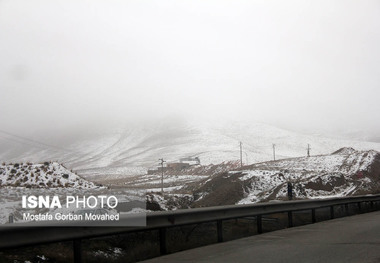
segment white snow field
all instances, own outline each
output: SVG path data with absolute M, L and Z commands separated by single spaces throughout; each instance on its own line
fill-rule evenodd
M 157 123 L 131 126 L 114 132 L 95 135 L 67 144 L 61 149 L 21 144 L 5 140 L 4 138 L 0 139 L 0 160 L 10 162 L 30 161 L 39 162 L 56 160 L 85 177 L 91 177 L 108 176 L 112 178 L 146 174 L 147 169 L 157 167 L 159 158 L 163 158 L 168 162 L 174 162 L 184 157 L 193 156 L 198 156 L 203 165 L 220 163 L 226 161 L 236 160 L 240 159 L 239 142 L 243 142 L 243 164 L 249 164 L 266 161 L 273 159 L 272 144 L 276 144 L 276 159 L 305 156 L 307 145 L 311 144 L 311 155 L 328 154 L 343 147 L 351 147 L 357 150 L 375 150 L 380 151 L 380 143 L 337 139 L 325 137 L 318 135 L 302 134 L 274 127 L 266 124 L 254 122 L 229 122 L 217 121 L 207 122 L 182 120 L 177 122 Z

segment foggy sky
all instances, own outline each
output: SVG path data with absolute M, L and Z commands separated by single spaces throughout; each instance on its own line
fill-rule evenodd
M 33 129 L 79 127 L 91 122 L 99 125 L 174 115 L 201 118 L 213 116 L 233 119 L 239 116 L 247 120 L 256 120 L 302 130 L 321 129 L 333 131 L 343 131 L 347 129 L 380 132 L 380 124 L 377 116 L 380 111 L 380 1 L 219 1 L 200 0 L 196 1 L 74 1 L 0 0 L 0 129 L 22 133 Z

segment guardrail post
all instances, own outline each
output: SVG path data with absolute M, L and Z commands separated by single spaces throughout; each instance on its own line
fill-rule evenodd
M 359 213 L 361 213 L 361 203 L 359 202 L 357 203 L 358 207 Z
M 374 209 L 374 205 L 373 201 L 370 201 L 370 208 L 372 212 Z
M 218 242 L 223 242 L 223 225 L 222 220 L 217 220 L 217 236 Z
M 334 206 L 330 206 L 330 219 L 334 219 Z
M 257 225 L 257 233 L 260 234 L 262 233 L 262 216 L 260 215 L 258 215 L 256 219 L 257 223 L 256 221 Z
M 73 241 L 73 249 L 74 263 L 81 263 L 82 261 L 82 246 L 81 241 L 80 239 L 76 239 L 74 240 Z
M 292 211 L 288 211 L 288 227 L 293 227 L 293 222 Z
M 166 236 L 166 228 L 160 228 L 159 231 L 159 236 L 160 254 L 163 255 L 167 254 Z
M 349 204 L 345 204 L 345 213 L 347 217 L 349 214 Z
M 316 218 L 315 209 L 313 209 L 311 210 L 312 216 L 312 223 L 316 223 Z

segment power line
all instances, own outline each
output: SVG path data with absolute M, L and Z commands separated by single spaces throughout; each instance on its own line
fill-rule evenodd
M 42 149 L 46 149 L 46 147 L 42 147 L 38 145 L 32 144 L 27 142 L 21 141 L 17 139 L 3 136 L 0 135 L 0 138 L 11 141 L 19 143 L 25 145 L 25 144 L 28 145 Z
M 22 141 L 18 141 L 17 142 L 26 144 L 42 148 L 43 149 L 47 148 L 46 147 L 51 148 L 55 148 L 53 149 L 69 152 L 75 152 L 64 148 L 53 145 L 48 144 L 32 139 L 18 135 L 2 130 L 0 130 L 0 133 L 7 134 L 5 135 L 11 136 L 20 140 Z M 12 141 L 17 141 L 16 140 L 12 139 L 14 140 Z M 8 139 L 13 140 L 9 138 L 8 138 Z M 44 147 L 42 147 L 43 145 Z

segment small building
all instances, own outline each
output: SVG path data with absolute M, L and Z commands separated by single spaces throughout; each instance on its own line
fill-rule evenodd
M 189 163 L 184 163 L 180 162 L 178 163 L 168 163 L 167 166 L 168 169 L 178 170 L 185 169 L 191 166 L 190 165 Z
M 200 165 L 200 161 L 199 157 L 187 157 L 183 158 L 180 158 L 180 163 L 188 163 L 190 165 Z

